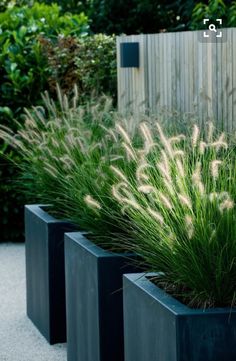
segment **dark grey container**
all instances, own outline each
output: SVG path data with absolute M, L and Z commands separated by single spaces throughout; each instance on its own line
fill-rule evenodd
M 123 284 L 124 292 L 124 311 L 125 361 L 218 361 L 236 361 L 236 310 L 223 308 L 221 309 L 191 309 L 178 301 L 150 282 L 144 274 L 131 274 L 124 276 Z
M 96 245 L 90 241 L 82 234 L 78 232 L 65 234 L 65 259 L 66 281 L 67 319 L 67 361 L 124 361 L 123 318 L 122 287 L 122 274 L 137 271 L 134 260 L 132 265 L 131 258 L 136 256 L 130 254 L 128 259 L 121 254 L 117 254 L 106 251 Z
M 64 257 L 64 233 L 76 229 L 68 222 L 58 220 L 51 216 L 44 210 L 42 205 L 25 205 L 25 235 L 26 257 L 26 279 L 27 301 L 27 315 L 45 338 L 51 344 L 62 342 L 66 342 L 66 317 L 65 294 L 65 280 Z
M 139 57 L 139 43 L 137 42 L 123 42 L 121 43 L 120 44 L 120 66 L 123 68 L 132 68 L 130 67 L 138 68 L 140 64 Z

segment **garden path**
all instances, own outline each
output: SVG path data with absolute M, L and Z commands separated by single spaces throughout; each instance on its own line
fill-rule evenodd
M 27 317 L 26 312 L 25 272 L 25 249 L 24 244 L 10 244 L 0 244 L 0 361 L 66 361 L 66 344 L 61 344 L 50 346 L 44 338 L 38 331 Z

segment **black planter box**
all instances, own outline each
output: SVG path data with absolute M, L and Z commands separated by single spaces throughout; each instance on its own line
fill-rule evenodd
M 65 259 L 66 281 L 67 319 L 67 353 L 68 361 L 120 361 L 124 360 L 123 321 L 122 282 L 122 276 L 124 273 L 135 272 L 137 269 L 130 259 L 125 258 L 124 255 L 112 253 L 104 250 L 88 240 L 85 236 L 78 232 L 65 234 Z M 129 254 L 130 258 L 135 256 Z
M 144 274 L 133 274 L 129 275 L 125 275 L 123 284 L 124 290 L 125 361 L 236 361 L 236 309 L 211 309 L 207 310 L 197 309 L 191 309 L 178 301 L 150 282 Z
M 45 338 L 51 344 L 62 342 L 66 342 L 66 318 L 65 295 L 65 281 L 64 258 L 64 233 L 75 229 L 70 223 L 58 220 L 51 216 L 38 205 L 27 205 L 25 208 L 25 229 L 26 263 L 26 279 L 27 301 L 27 315 Z

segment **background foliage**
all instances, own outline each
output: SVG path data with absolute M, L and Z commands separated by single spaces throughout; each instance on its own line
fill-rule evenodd
M 108 36 L 104 34 L 96 34 L 85 37 L 58 37 L 55 41 L 50 39 L 44 38 L 40 39 L 42 50 L 48 62 L 48 66 L 50 73 L 48 80 L 49 89 L 51 94 L 55 94 L 56 83 L 60 84 L 61 89 L 69 94 L 73 88 L 74 84 L 77 85 L 80 98 L 85 100 L 93 94 L 94 96 L 103 93 L 110 95 L 115 101 L 117 92 L 116 85 L 116 78 L 117 74 L 116 63 L 116 49 L 115 36 Z
M 104 32 L 108 34 L 119 34 L 124 33 L 128 34 L 147 33 L 154 33 L 166 31 L 178 31 L 196 29 L 203 29 L 203 19 L 208 16 L 210 19 L 223 18 L 223 26 L 227 27 L 236 26 L 236 1 L 224 0 L 206 0 L 202 1 L 184 0 L 169 1 L 163 0 L 132 0 L 128 1 L 122 0 L 115 1 L 115 0 L 95 0 L 90 3 L 90 7 L 85 10 L 91 20 L 91 29 L 95 32 Z
M 193 10 L 192 15 L 190 26 L 191 29 L 196 30 L 200 29 L 204 27 L 203 22 L 203 18 L 209 18 L 214 20 L 218 18 L 221 18 L 223 22 L 222 27 L 231 27 L 236 26 L 236 1 L 211 0 L 208 2 L 200 2 L 196 4 Z
M 149 0 L 132 0 L 128 1 L 120 0 L 102 0 L 104 1 L 94 0 L 88 14 L 92 21 L 91 24 L 91 29 L 96 32 L 101 31 L 105 32 L 109 34 L 113 33 L 117 34 L 124 33 L 128 34 L 147 33 L 153 33 L 168 30 L 182 30 L 187 28 L 190 15 L 194 5 L 194 1 L 183 1 Z
M 177 31 L 195 29 L 202 29 L 202 21 L 204 17 L 209 17 L 213 19 L 221 17 L 223 19 L 224 25 L 228 27 L 235 26 L 236 22 L 235 12 L 236 2 L 229 0 L 205 0 L 201 1 L 187 0 L 177 0 L 173 1 L 161 0 L 131 0 L 127 1 L 123 0 L 68 0 L 70 1 L 62 0 L 39 0 L 39 2 L 47 4 L 57 3 L 65 13 L 67 11 L 76 14 L 83 12 L 88 16 L 92 31 L 95 33 L 118 34 L 124 33 L 128 34 L 147 33 L 154 33 L 164 31 Z M 13 0 L 9 2 L 5 0 L 0 0 L 0 11 L 2 11 L 8 6 L 18 5 L 21 6 L 25 4 L 31 6 L 35 0 Z
M 83 14 L 75 15 L 61 14 L 59 8 L 55 3 L 51 6 L 35 3 L 32 7 L 24 6 L 20 8 L 14 7 L 0 14 L 0 46 L 2 50 L 0 56 L 0 76 L 1 80 L 0 91 L 0 97 L 5 107 L 9 107 L 15 116 L 19 115 L 22 111 L 22 108 L 36 103 L 40 98 L 40 92 L 46 88 L 49 71 L 46 58 L 41 49 L 40 37 L 44 36 L 52 39 L 59 35 L 80 35 L 88 32 L 87 17 Z

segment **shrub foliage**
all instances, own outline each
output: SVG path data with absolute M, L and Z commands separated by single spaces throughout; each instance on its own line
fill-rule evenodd
M 56 84 L 60 84 L 61 89 L 69 94 L 76 83 L 81 100 L 86 100 L 86 98 L 90 98 L 91 94 L 96 95 L 103 93 L 112 96 L 115 101 L 116 97 L 116 78 L 117 74 L 116 65 L 116 48 L 115 37 L 102 34 L 98 34 L 89 36 L 76 38 L 71 36 L 63 37 L 59 37 L 55 40 L 42 37 L 40 40 L 43 52 L 48 60 L 48 65 L 50 72 L 48 82 L 51 95 L 56 92 Z
M 27 6 L 10 8 L 4 12 L 0 14 L 0 46 L 2 50 L 0 56 L 0 76 L 2 80 L 0 87 L 0 96 L 5 108 L 5 113 L 9 107 L 15 116 L 19 115 L 22 111 L 22 108 L 37 103 L 40 98 L 40 92 L 47 87 L 47 80 L 49 72 L 45 56 L 41 50 L 40 36 L 44 36 L 50 38 L 54 38 L 60 34 L 64 36 L 71 35 L 79 35 L 87 32 L 88 28 L 86 15 L 82 14 L 79 15 L 61 14 L 59 7 L 55 4 L 49 6 L 42 4 L 35 3 L 31 8 Z
M 236 1 L 218 0 L 211 0 L 206 2 L 198 2 L 193 9 L 190 27 L 192 30 L 196 30 L 204 28 L 203 19 L 208 18 L 212 20 L 216 20 L 218 18 L 222 19 L 222 27 L 232 27 L 236 25 Z

